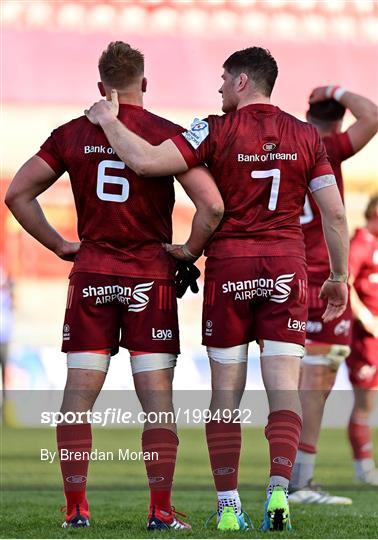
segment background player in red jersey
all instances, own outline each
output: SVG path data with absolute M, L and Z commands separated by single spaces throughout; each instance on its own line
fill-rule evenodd
M 351 293 L 350 297 L 353 315 L 351 354 L 346 360 L 349 371 L 350 380 L 353 386 L 355 400 L 348 427 L 348 434 L 353 453 L 356 478 L 365 483 L 378 486 L 378 471 L 375 466 L 373 452 L 373 445 L 371 433 L 369 426 L 369 418 L 376 403 L 378 387 L 378 194 L 370 199 L 365 212 L 366 226 L 357 230 L 351 241 L 349 261 Z
M 307 188 L 311 190 L 321 209 L 333 275 L 323 285 L 321 296 L 329 300 L 323 318 L 328 322 L 341 315 L 347 303 L 347 267 L 348 239 L 344 210 L 333 173 L 316 129 L 300 121 L 270 104 L 270 97 L 277 74 L 276 62 L 269 52 L 257 46 L 233 53 L 225 62 L 221 90 L 224 115 L 194 121 L 190 130 L 153 147 L 116 120 L 117 106 L 116 91 L 111 103 L 103 101 L 94 105 L 86 114 L 95 123 L 99 123 L 119 154 L 134 170 L 144 174 L 163 174 L 185 170 L 205 161 L 216 180 L 225 204 L 224 218 L 207 248 L 203 320 L 203 339 L 211 362 L 213 395 L 210 407 L 212 413 L 238 407 L 244 390 L 249 342 L 258 339 L 261 349 L 261 367 L 270 407 L 270 413 L 265 432 L 269 442 L 271 466 L 263 526 L 264 530 L 290 528 L 287 490 L 298 445 L 301 426 L 298 386 L 300 359 L 303 355 L 307 312 L 307 285 L 303 238 L 299 221 Z M 246 529 L 237 488 L 241 435 L 240 424 L 213 419 L 205 425 L 212 469 L 218 496 L 218 528 L 222 530 Z M 172 253 L 182 259 L 181 246 L 169 246 Z
M 292 502 L 330 504 L 351 504 L 351 498 L 330 495 L 312 484 L 315 464 L 317 443 L 326 400 L 335 381 L 338 368 L 350 352 L 351 330 L 351 313 L 350 305 L 342 315 L 331 322 L 325 323 L 321 317 L 326 304 L 319 296 L 321 285 L 330 272 L 327 249 L 321 230 L 321 215 L 312 196 L 307 194 L 301 221 L 305 239 L 309 287 L 309 312 L 306 337 L 306 354 L 303 360 L 300 386 L 303 418 L 303 424 L 299 447 L 290 486 L 291 493 L 288 499 Z M 342 196 L 344 189 L 341 168 L 341 163 L 365 146 L 377 132 L 378 124 L 377 106 L 368 99 L 336 86 L 315 88 L 311 94 L 307 120 L 317 128 L 324 143 Z M 346 108 L 352 113 L 356 120 L 345 132 L 341 131 L 343 118 Z
M 56 129 L 43 145 L 38 153 L 23 165 L 16 175 L 6 195 L 6 203 L 22 226 L 41 243 L 65 260 L 75 260 L 71 271 L 63 333 L 63 351 L 67 353 L 68 373 L 61 412 L 84 412 L 92 409 L 105 380 L 111 354 L 116 354 L 120 345 L 129 349 L 136 391 L 145 412 L 173 411 L 172 398 L 172 379 L 179 347 L 179 340 L 174 276 L 176 264 L 161 245 L 172 241 L 171 215 L 174 203 L 173 177 L 164 175 L 151 179 L 140 178 L 120 160 L 101 130 L 82 116 Z M 143 96 L 147 82 L 144 76 L 144 58 L 141 52 L 122 42 L 115 42 L 110 44 L 99 60 L 100 84 L 101 95 L 109 97 L 111 88 L 117 88 L 120 98 L 119 119 L 126 118 L 136 131 L 155 145 L 181 132 L 182 128 L 143 109 Z M 151 501 L 148 529 L 164 528 L 189 529 L 188 525 L 175 518 L 170 500 L 178 441 L 174 419 L 165 423 L 145 423 L 142 438 L 142 449 L 150 455 L 152 450 L 158 454 L 158 458 L 145 462 L 151 491 Z M 179 180 L 197 208 L 193 221 L 192 230 L 184 251 L 198 255 L 221 219 L 223 203 L 213 180 L 205 168 L 198 168 L 181 176 Z M 36 197 L 51 186 L 64 171 L 69 171 L 78 217 L 78 235 L 81 242 L 67 242 L 48 224 Z M 67 509 L 64 526 L 89 526 L 89 511 L 86 493 L 88 460 L 61 461 Z M 92 443 L 91 424 L 59 425 L 57 429 L 58 448 L 73 451 L 90 451 Z M 164 328 L 166 340 L 160 337 Z

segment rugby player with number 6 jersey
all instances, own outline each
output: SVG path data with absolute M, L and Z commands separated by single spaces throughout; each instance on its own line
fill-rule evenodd
M 224 62 L 221 89 L 224 115 L 194 121 L 189 131 L 173 137 L 159 145 L 152 145 L 137 136 L 128 122 L 124 125 L 117 120 L 118 107 L 117 92 L 112 92 L 112 102 L 99 101 L 86 113 L 89 119 L 102 127 L 109 141 L 126 163 L 140 174 L 156 175 L 182 172 L 204 162 L 216 180 L 225 205 L 224 217 L 207 248 L 203 316 L 203 339 L 211 364 L 213 393 L 210 408 L 212 412 L 238 408 L 245 386 L 249 342 L 257 340 L 261 350 L 261 368 L 270 408 L 270 413 L 265 431 L 270 451 L 270 476 L 267 489 L 262 530 L 291 529 L 287 491 L 301 431 L 301 411 L 298 389 L 300 362 L 304 349 L 307 314 L 307 282 L 304 243 L 299 220 L 307 190 L 311 191 L 321 210 L 325 235 L 330 254 L 332 274 L 324 283 L 320 294 L 329 301 L 322 318 L 327 322 L 341 315 L 346 306 L 348 293 L 344 277 L 347 273 L 348 239 L 344 209 L 333 172 L 316 129 L 286 113 L 269 102 L 278 71 L 276 62 L 267 49 L 252 47 L 234 53 Z M 248 526 L 245 520 L 238 491 L 238 470 L 241 445 L 241 428 L 239 423 L 212 419 L 205 425 L 212 471 L 218 496 L 217 527 L 221 530 L 245 530 Z M 170 251 L 180 257 L 179 246 Z
M 173 412 L 172 395 L 172 380 L 179 348 L 179 335 L 175 286 L 176 260 L 167 253 L 162 244 L 173 242 L 171 216 L 174 204 L 173 176 L 157 175 L 153 178 L 141 178 L 123 162 L 108 142 L 102 130 L 83 116 L 55 129 L 37 154 L 24 164 L 13 179 L 6 196 L 6 202 L 19 223 L 41 243 L 63 259 L 75 261 L 70 276 L 63 332 L 63 351 L 67 353 L 68 373 L 61 412 L 81 413 L 92 409 L 105 380 L 111 355 L 117 354 L 119 346 L 129 349 L 135 388 L 145 413 Z M 155 145 L 184 131 L 178 126 L 143 109 L 143 94 L 146 90 L 147 81 L 144 75 L 144 58 L 141 52 L 122 42 L 112 42 L 99 58 L 100 93 L 110 99 L 111 88 L 116 88 L 120 98 L 119 117 L 121 121 L 127 120 L 134 130 Z M 175 423 L 168 416 L 166 423 L 144 423 L 142 445 L 150 491 L 150 507 L 148 529 L 184 530 L 192 528 L 176 517 L 171 505 L 171 492 L 178 442 Z M 89 509 L 86 493 L 88 457 L 92 444 L 91 424 L 87 423 L 57 425 L 58 448 L 78 453 L 79 459 L 60 460 L 67 505 L 64 527 L 85 527 L 89 525 Z M 182 251 L 182 260 L 190 260 L 201 254 L 205 244 L 223 216 L 223 203 L 212 177 L 204 167 L 198 167 L 178 178 L 196 207 L 190 236 Z M 50 187 L 66 170 L 69 174 L 77 212 L 79 242 L 66 242 L 47 221 L 37 200 L 38 195 Z
M 330 270 L 327 249 L 322 233 L 320 213 L 312 196 L 307 194 L 301 221 L 305 240 L 309 287 L 309 312 L 306 337 L 306 353 L 303 360 L 300 384 L 303 424 L 299 447 L 291 481 L 289 499 L 292 502 L 324 504 L 351 504 L 352 500 L 347 497 L 335 496 L 324 491 L 313 482 L 317 445 L 326 400 L 334 384 L 339 366 L 350 353 L 352 317 L 350 305 L 341 316 L 326 324 L 321 318 L 326 303 L 319 296 L 320 289 Z M 309 108 L 307 112 L 307 120 L 316 127 L 326 148 L 341 195 L 344 191 L 341 163 L 361 150 L 372 138 L 378 130 L 378 108 L 371 100 L 337 86 L 324 86 L 313 89 L 309 101 Z M 347 108 L 356 119 L 345 132 L 341 130 L 343 118 Z

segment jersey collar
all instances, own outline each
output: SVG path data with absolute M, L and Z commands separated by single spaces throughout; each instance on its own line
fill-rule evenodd
M 120 112 L 128 110 L 144 110 L 144 107 L 142 106 L 132 104 L 128 104 L 124 103 L 123 104 L 119 104 L 119 110 Z
M 237 110 L 259 111 L 272 112 L 278 112 L 280 109 L 276 106 L 272 104 L 260 103 L 255 103 L 247 105 Z

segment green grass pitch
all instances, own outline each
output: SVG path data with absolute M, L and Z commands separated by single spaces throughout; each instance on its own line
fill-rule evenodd
M 292 505 L 291 511 L 294 530 L 290 533 L 261 534 L 258 529 L 262 518 L 265 484 L 268 472 L 268 448 L 261 429 L 243 429 L 243 445 L 239 481 L 243 505 L 254 520 L 257 530 L 243 533 L 219 533 L 213 525 L 205 530 L 203 525 L 207 517 L 215 508 L 215 499 L 203 429 L 180 429 L 180 442 L 174 489 L 173 502 L 177 509 L 186 513 L 193 528 L 192 532 L 179 533 L 181 537 L 200 538 L 274 537 L 305 538 L 374 538 L 378 536 L 378 489 L 354 484 L 352 466 L 345 430 L 327 429 L 323 431 L 320 442 L 316 480 L 336 494 L 350 496 L 354 502 L 351 506 Z M 1 471 L 2 479 L 1 522 L 1 538 L 118 538 L 177 537 L 178 533 L 148 533 L 145 528 L 148 505 L 148 493 L 143 462 L 126 461 L 92 462 L 90 466 L 88 492 L 92 516 L 90 529 L 61 530 L 63 517 L 58 508 L 64 504 L 58 463 L 48 464 L 40 461 L 40 448 L 55 450 L 55 433 L 53 429 L 8 429 L 3 429 Z M 94 446 L 101 450 L 113 450 L 117 456 L 119 447 L 140 451 L 140 431 L 135 429 L 98 429 L 94 428 Z

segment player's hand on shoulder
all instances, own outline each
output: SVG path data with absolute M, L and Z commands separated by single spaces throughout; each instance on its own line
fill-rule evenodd
M 80 246 L 80 242 L 72 242 L 62 239 L 62 241 L 58 247 L 54 251 L 57 256 L 63 260 L 73 262 L 79 250 Z
M 329 99 L 327 96 L 327 90 L 328 86 L 323 86 L 321 87 L 317 87 L 313 89 L 309 97 L 309 103 L 311 104 L 315 103 Z
M 320 298 L 328 301 L 326 309 L 322 316 L 323 321 L 327 323 L 341 316 L 346 309 L 348 298 L 348 289 L 347 284 L 343 282 L 333 281 L 327 279 L 322 286 L 319 296 Z
M 108 122 L 112 121 L 118 116 L 119 108 L 118 95 L 117 91 L 113 89 L 111 92 L 111 96 L 110 100 L 101 100 L 93 104 L 90 108 L 85 110 L 84 113 L 91 122 L 96 125 L 103 125 Z

